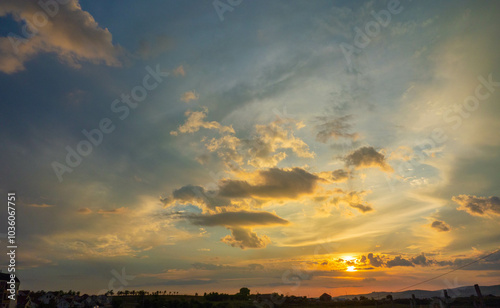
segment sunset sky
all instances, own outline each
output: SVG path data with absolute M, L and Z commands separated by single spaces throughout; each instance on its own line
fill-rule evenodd
M 0 190 L 6 201 L 9 190 L 17 192 L 17 272 L 22 289 L 75 290 L 94 293 L 109 290 L 164 290 L 190 294 L 214 291 L 235 293 L 244 285 L 254 292 L 318 296 L 325 292 L 335 296 L 376 291 L 397 291 L 472 262 L 500 248 L 500 11 L 498 1 L 273 1 L 255 0 L 159 1 L 61 1 L 2 0 L 0 4 Z M 457 271 L 414 288 L 431 290 L 477 284 L 498 285 L 500 278 L 500 252 Z M 2 251 L 6 252 L 7 211 L 0 211 Z M 7 256 L 0 267 L 6 273 Z

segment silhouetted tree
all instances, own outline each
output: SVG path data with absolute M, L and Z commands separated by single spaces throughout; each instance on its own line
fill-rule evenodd
M 250 289 L 249 289 L 246 287 L 242 287 L 239 292 L 239 294 L 241 294 L 243 296 L 248 297 L 250 294 Z

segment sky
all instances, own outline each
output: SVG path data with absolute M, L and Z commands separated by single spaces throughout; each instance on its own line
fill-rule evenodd
M 252 292 L 315 296 L 325 292 L 335 296 L 376 291 L 396 291 L 417 284 L 419 289 L 434 290 L 469 285 L 495 285 L 500 279 L 500 252 L 466 266 L 500 248 L 500 120 L 499 4 L 491 1 L 255 1 L 243 0 L 189 1 L 46 1 L 8 0 L 0 2 L 0 192 L 16 192 L 17 275 L 24 290 L 77 290 L 90 293 L 126 290 L 164 290 L 190 294 L 215 291 L 235 294 L 243 286 Z M 7 210 L 0 213 L 2 249 L 6 253 Z M 418 283 L 464 266 L 459 270 L 425 283 Z M 1 268 L 7 272 L 7 256 Z

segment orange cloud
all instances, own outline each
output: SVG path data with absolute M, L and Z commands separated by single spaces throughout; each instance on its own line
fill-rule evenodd
M 187 103 L 193 100 L 198 100 L 199 98 L 199 94 L 198 94 L 194 91 L 188 91 L 184 93 L 183 94 L 181 97 L 181 101 Z
M 43 204 L 29 204 L 30 207 L 43 208 L 47 208 L 52 207 L 55 205 Z
M 182 64 L 181 66 L 180 64 L 180 66 L 173 70 L 173 74 L 176 76 L 180 76 L 179 75 L 184 77 L 186 75 L 185 71 Z
M 181 133 L 193 133 L 199 131 L 201 128 L 218 130 L 221 133 L 234 133 L 234 129 L 230 126 L 224 126 L 219 123 L 215 121 L 207 122 L 204 119 L 206 118 L 208 110 L 205 106 L 202 111 L 186 111 L 185 115 L 188 117 L 184 124 L 183 124 L 175 131 L 171 131 L 170 134 L 175 136 Z

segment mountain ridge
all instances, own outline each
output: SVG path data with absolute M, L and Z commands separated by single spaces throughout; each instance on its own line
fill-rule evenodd
M 476 295 L 476 292 L 474 286 L 461 286 L 461 287 L 441 289 L 432 291 L 430 290 L 423 290 L 417 289 L 398 292 L 389 292 L 385 291 L 375 292 L 364 294 L 346 295 L 333 297 L 333 299 L 351 299 L 362 296 L 369 298 L 382 299 L 388 295 L 392 295 L 393 299 L 398 299 L 411 298 L 412 294 L 414 294 L 416 298 L 421 298 L 419 299 L 438 297 L 444 297 L 444 290 L 446 290 L 449 297 L 453 298 L 458 297 L 468 297 L 472 295 Z M 490 286 L 479 286 L 480 289 L 483 296 L 492 295 L 496 296 L 500 296 L 500 285 L 494 285 Z

